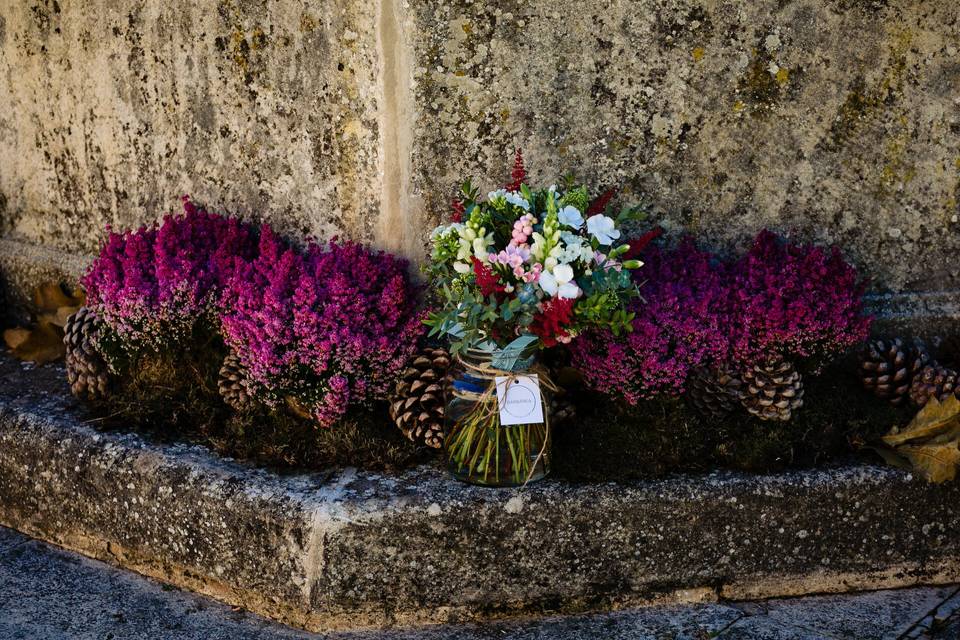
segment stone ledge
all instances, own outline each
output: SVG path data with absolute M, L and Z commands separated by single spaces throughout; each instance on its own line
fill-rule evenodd
M 621 484 L 574 485 L 549 480 L 521 491 L 476 489 L 450 481 L 439 468 L 423 467 L 394 476 L 348 470 L 284 476 L 216 457 L 199 446 L 153 444 L 135 435 L 98 431 L 85 421 L 81 408 L 67 397 L 60 367 L 26 368 L 6 358 L 0 359 L 0 522 L 40 538 L 299 626 L 314 630 L 450 622 L 544 612 L 602 609 L 653 602 L 688 602 L 870 589 L 960 581 L 960 540 L 953 534 L 960 526 L 958 485 L 930 486 L 896 470 L 868 465 L 758 476 L 724 473 Z

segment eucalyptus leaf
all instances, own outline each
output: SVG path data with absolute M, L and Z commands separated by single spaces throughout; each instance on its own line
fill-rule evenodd
M 497 350 L 494 354 L 492 361 L 492 365 L 496 368 L 506 371 L 512 371 L 529 366 L 528 360 L 532 360 L 532 358 L 523 358 L 524 352 L 539 340 L 538 336 L 524 335 L 517 338 L 501 349 Z

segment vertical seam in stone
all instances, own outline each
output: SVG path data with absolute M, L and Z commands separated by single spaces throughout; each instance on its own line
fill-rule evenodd
M 311 513 L 309 534 L 304 552 L 304 577 L 303 594 L 306 610 L 313 610 L 313 588 L 322 580 L 326 565 L 325 550 L 328 536 L 335 533 L 351 522 L 341 512 L 340 504 L 344 498 L 345 486 L 356 478 L 355 470 L 348 469 L 325 479 L 323 487 L 319 489 L 313 497 L 315 501 Z
M 314 585 L 319 579 L 323 569 L 324 561 L 324 554 L 327 513 L 318 506 L 310 516 L 311 521 L 307 545 L 305 550 L 303 595 L 305 610 L 312 610 L 312 593 Z
M 377 235 L 378 243 L 385 248 L 414 258 L 418 252 L 415 235 L 409 232 L 417 222 L 409 192 L 412 138 L 411 105 L 408 52 L 404 43 L 398 13 L 398 0 L 379 0 L 377 20 L 377 40 L 380 69 L 380 101 L 379 108 L 381 180 L 381 208 Z

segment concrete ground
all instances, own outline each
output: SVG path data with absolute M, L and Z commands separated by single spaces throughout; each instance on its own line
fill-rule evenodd
M 54 547 L 0 527 L 0 640 L 133 639 L 170 640 L 319 640 L 504 640 L 704 640 L 708 638 L 778 640 L 960 639 L 960 586 L 926 587 L 836 596 L 820 596 L 746 603 L 730 603 L 647 608 L 621 612 L 470 626 L 446 626 L 423 630 L 309 635 L 219 603 Z

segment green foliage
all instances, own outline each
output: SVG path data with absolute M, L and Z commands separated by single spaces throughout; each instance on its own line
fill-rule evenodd
M 580 185 L 567 190 L 564 194 L 559 203 L 560 208 L 569 205 L 573 206 L 582 212 L 586 212 L 590 204 L 590 197 L 585 186 Z

